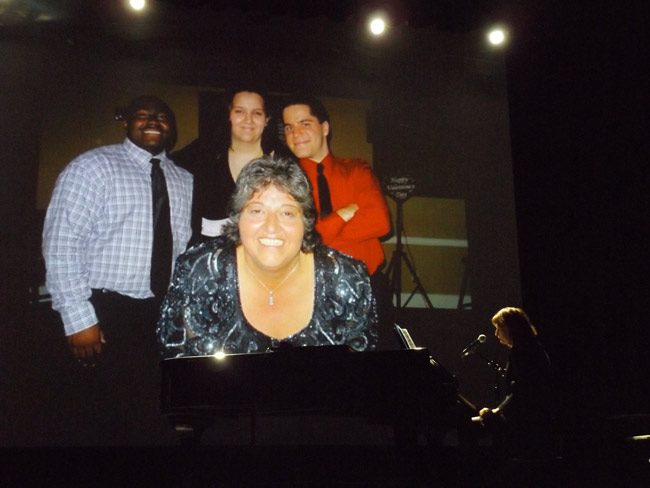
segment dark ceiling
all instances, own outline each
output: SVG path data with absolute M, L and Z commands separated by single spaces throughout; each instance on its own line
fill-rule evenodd
M 48 59 L 56 52 L 56 64 L 48 69 L 62 71 L 85 67 L 92 74 L 94 65 L 127 60 L 148 63 L 160 72 L 157 77 L 173 83 L 220 86 L 232 79 L 263 78 L 270 88 L 280 86 L 292 90 L 300 88 L 334 96 L 354 96 L 374 93 L 380 81 L 388 86 L 396 76 L 414 79 L 425 76 L 432 59 L 465 59 L 457 62 L 483 63 L 474 70 L 492 73 L 491 58 L 475 40 L 479 28 L 514 4 L 515 0 L 394 0 L 390 1 L 362 0 L 299 1 L 295 0 L 240 0 L 236 1 L 174 0 L 150 1 L 147 12 L 136 14 L 127 7 L 127 0 L 11 0 L 0 4 L 0 40 L 16 40 L 35 49 Z M 362 20 L 377 7 L 387 10 L 394 20 L 393 34 L 375 43 L 366 36 Z M 313 79 L 304 73 L 320 72 L 320 76 Z
M 225 10 L 231 9 L 261 16 L 288 16 L 301 19 L 324 17 L 337 22 L 359 22 L 367 13 L 381 8 L 391 14 L 395 24 L 421 28 L 433 27 L 447 31 L 466 31 L 479 28 L 486 22 L 508 15 L 507 10 L 516 2 L 501 0 L 320 0 L 313 1 L 297 0 L 225 0 L 217 1 L 195 0 L 149 0 L 149 13 L 167 23 L 176 19 L 201 18 L 218 15 Z M 93 0 L 10 0 L 0 4 L 0 25 L 3 29 L 39 25 L 63 25 L 67 26 L 86 23 L 131 21 L 137 17 L 130 14 L 126 0 L 103 1 Z M 140 20 L 145 19 L 145 15 L 140 15 Z

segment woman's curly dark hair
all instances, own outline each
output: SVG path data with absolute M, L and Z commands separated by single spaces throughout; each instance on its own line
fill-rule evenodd
M 319 241 L 319 236 L 315 230 L 316 212 L 309 181 L 300 167 L 292 160 L 277 156 L 264 156 L 248 163 L 242 170 L 237 180 L 235 190 L 231 198 L 229 215 L 232 222 L 225 224 L 223 234 L 237 245 L 241 242 L 239 230 L 239 220 L 244 207 L 254 195 L 273 185 L 280 190 L 286 192 L 294 199 L 301 209 L 303 222 L 305 227 L 301 249 L 305 252 L 311 252 Z

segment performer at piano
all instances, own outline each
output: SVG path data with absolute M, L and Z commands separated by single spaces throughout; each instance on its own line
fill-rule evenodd
M 485 425 L 492 428 L 496 439 L 500 440 L 507 458 L 532 459 L 548 458 L 554 454 L 555 442 L 553 397 L 552 393 L 551 368 L 549 357 L 539 340 L 536 328 L 530 321 L 525 311 L 520 308 L 506 307 L 498 311 L 491 320 L 495 329 L 494 333 L 500 343 L 510 349 L 508 364 L 506 368 L 506 396 L 496 408 L 482 408 L 479 413 Z
M 164 357 L 234 353 L 262 352 L 283 347 L 345 345 L 356 351 L 374 349 L 377 342 L 377 312 L 366 267 L 362 262 L 322 245 L 314 227 L 316 214 L 309 181 L 298 165 L 279 156 L 264 156 L 251 162 L 242 169 L 231 199 L 230 222 L 224 228 L 224 234 L 192 247 L 178 259 L 170 289 L 163 303 L 157 333 Z

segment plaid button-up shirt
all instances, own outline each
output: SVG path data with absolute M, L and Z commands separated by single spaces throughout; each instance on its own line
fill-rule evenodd
M 122 144 L 103 146 L 80 155 L 67 166 L 58 178 L 46 216 L 43 234 L 43 252 L 47 268 L 46 285 L 52 297 L 53 308 L 61 314 L 66 334 L 70 335 L 98 322 L 89 298 L 93 288 L 110 290 L 135 298 L 151 298 L 150 281 L 151 255 L 153 238 L 151 180 L 151 154 L 126 139 Z M 192 175 L 175 165 L 164 153 L 158 155 L 166 180 L 169 195 L 173 241 L 173 260 L 184 251 L 191 234 L 190 220 L 192 201 Z

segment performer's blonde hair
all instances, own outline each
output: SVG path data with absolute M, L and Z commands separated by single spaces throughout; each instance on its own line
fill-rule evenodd
M 492 317 L 491 322 L 496 326 L 503 327 L 503 326 L 507 327 L 513 339 L 518 338 L 534 337 L 538 335 L 537 329 L 535 327 L 531 322 L 527 314 L 523 309 L 515 307 L 505 307 L 500 310 Z

